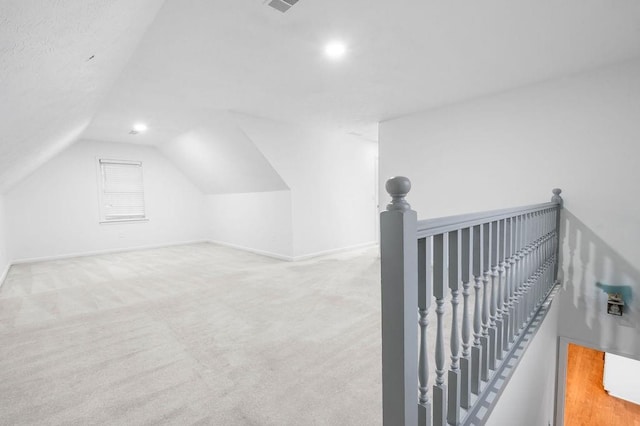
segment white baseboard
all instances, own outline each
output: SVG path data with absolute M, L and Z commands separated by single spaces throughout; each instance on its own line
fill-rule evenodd
M 228 247 L 249 252 L 281 260 L 288 261 L 292 261 L 295 259 L 290 256 L 284 255 L 262 250 L 239 245 L 222 241 L 214 240 L 209 240 L 210 243 Z
M 208 242 L 273 258 L 286 261 L 296 261 L 307 260 L 315 257 L 339 253 L 378 245 L 375 241 L 333 249 L 327 250 L 296 256 L 289 256 L 221 241 L 213 240 L 194 240 L 192 241 L 186 241 L 154 245 L 141 246 L 84 252 L 70 253 L 59 255 L 30 258 L 16 259 L 10 262 L 1 276 L 0 285 L 4 280 L 11 265 L 28 263 L 32 263 L 65 259 L 106 254 L 119 253 L 131 251 L 146 250 L 167 247 Z
M 210 243 L 216 244 L 253 253 L 286 261 L 297 261 L 306 260 L 317 257 L 364 248 L 376 246 L 377 242 L 374 241 L 350 246 L 327 250 L 296 256 L 289 256 L 258 249 L 248 247 L 222 241 L 214 240 L 209 240 Z
M 294 256 L 293 259 L 295 261 L 305 260 L 317 257 L 322 256 L 344 252 L 354 250 L 371 247 L 378 245 L 378 243 L 374 241 L 371 242 L 363 243 L 344 247 L 333 249 L 321 251 L 303 255 L 298 256 Z
M 637 405 L 640 404 L 640 403 L 638 400 L 632 399 L 626 396 L 621 396 L 611 392 L 607 391 L 606 391 L 610 396 L 626 401 Z
M 81 257 L 108 254 L 154 249 L 167 247 L 209 242 L 206 240 L 193 240 L 191 241 L 187 241 L 159 244 L 155 245 L 139 246 L 124 248 L 109 249 L 94 251 L 75 253 L 70 253 L 59 255 L 38 257 L 36 258 L 28 258 L 18 259 L 11 261 L 11 265 L 19 264 L 40 262 L 65 259 L 77 257 Z
M 8 274 L 9 270 L 11 266 L 11 263 L 8 263 L 5 267 L 2 273 L 1 275 L 0 273 L 0 288 L 1 288 Z

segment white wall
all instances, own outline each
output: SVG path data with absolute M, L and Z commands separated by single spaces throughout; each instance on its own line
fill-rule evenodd
M 563 267 L 565 288 L 561 295 L 562 310 L 559 333 L 589 343 L 594 347 L 619 353 L 636 358 L 640 357 L 640 238 L 640 199 L 637 188 L 640 177 L 638 141 L 640 137 L 640 60 L 614 66 L 437 109 L 381 123 L 380 128 L 380 179 L 398 174 L 410 177 L 414 186 L 407 199 L 422 218 L 511 206 L 549 200 L 551 187 L 562 187 L 565 201 L 563 241 Z M 606 286 L 624 287 L 631 296 L 624 317 L 606 315 Z M 380 205 L 385 206 L 388 195 L 381 195 Z
M 614 352 L 640 360 L 640 272 L 638 268 L 638 257 L 626 259 L 612 242 L 599 235 L 579 217 L 568 209 L 564 212 L 563 225 L 563 263 L 565 290 L 562 294 L 561 301 L 563 305 L 559 334 L 574 339 L 583 345 L 607 352 Z M 607 315 L 607 293 L 621 293 L 626 303 L 622 316 Z M 612 215 L 612 223 L 608 226 L 625 226 L 624 221 L 617 215 Z M 633 238 L 634 229 L 631 227 L 629 238 Z
M 510 426 L 516 424 L 523 426 L 543 426 L 554 423 L 554 397 L 556 381 L 557 353 L 558 340 L 557 335 L 557 328 L 560 309 L 560 305 L 557 300 L 552 303 L 545 319 L 524 354 L 485 424 L 493 426 Z
M 7 234 L 7 244 L 11 260 L 34 259 L 176 243 L 200 240 L 206 235 L 203 216 L 204 198 L 200 191 L 183 176 L 157 149 L 148 146 L 90 141 L 83 140 L 78 142 L 48 162 L 5 194 Z M 105 158 L 142 161 L 146 209 L 148 222 L 99 224 L 97 158 Z
M 5 201 L 4 196 L 0 193 L 0 287 L 4 280 L 5 276 L 8 271 L 9 263 L 9 257 L 7 252 L 6 243 L 6 238 L 5 207 Z
M 279 257 L 289 260 L 293 257 L 292 216 L 291 191 L 273 191 L 265 192 L 211 195 L 206 196 L 206 219 L 210 239 L 215 242 L 225 244 L 275 257 Z
M 293 229 L 293 249 L 294 259 L 323 252 L 375 242 L 376 199 L 375 192 L 375 159 L 377 155 L 377 143 L 336 130 L 306 126 L 298 126 L 245 116 L 239 116 L 239 122 L 243 130 L 252 140 L 278 172 L 291 190 Z
M 372 243 L 376 241 L 375 226 L 376 213 L 375 174 L 376 143 L 338 131 L 289 125 L 245 116 L 234 134 L 246 132 L 245 140 L 255 144 L 259 153 L 283 184 L 291 182 L 290 189 L 267 191 L 261 187 L 254 192 L 205 195 L 184 176 L 155 147 L 83 140 L 53 159 L 7 193 L 8 244 L 12 260 L 26 260 L 166 244 L 206 239 L 285 259 L 298 259 L 313 255 Z M 96 160 L 98 156 L 143 161 L 147 213 L 150 220 L 145 223 L 99 224 Z

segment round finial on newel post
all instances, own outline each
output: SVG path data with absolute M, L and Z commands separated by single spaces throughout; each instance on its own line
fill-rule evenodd
M 551 190 L 554 195 L 553 194 L 551 201 L 552 202 L 562 205 L 563 204 L 563 200 L 561 196 L 560 195 L 562 191 L 560 188 L 555 188 Z
M 411 207 L 404 197 L 409 193 L 411 186 L 411 182 L 407 177 L 399 176 L 389 178 L 385 186 L 386 190 L 392 198 L 391 203 L 387 205 L 387 210 L 391 211 L 394 210 L 399 210 L 403 211 L 410 210 Z

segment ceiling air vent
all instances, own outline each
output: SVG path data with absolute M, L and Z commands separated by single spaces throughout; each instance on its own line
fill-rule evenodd
M 296 4 L 299 0 L 271 0 L 268 4 L 268 5 L 277 10 L 283 13 L 289 10 L 292 6 Z

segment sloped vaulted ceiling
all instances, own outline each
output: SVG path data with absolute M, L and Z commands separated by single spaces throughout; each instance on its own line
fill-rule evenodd
M 14 183 L 75 141 L 88 125 L 100 102 L 120 74 L 163 2 L 156 0 L 85 0 L 47 1 L 3 0 L 0 4 L 0 192 L 4 192 Z
M 322 123 L 349 133 L 375 137 L 377 122 L 415 112 L 627 60 L 640 55 L 640 2 L 636 0 L 541 0 L 537 1 L 489 0 L 472 2 L 337 0 L 301 0 L 285 14 L 267 6 L 265 0 L 64 0 L 1 0 L 0 11 L 0 191 L 78 138 L 163 145 L 188 136 L 214 141 L 217 126 L 227 132 L 225 123 L 201 121 L 203 111 L 232 111 L 284 122 L 311 125 Z M 340 61 L 328 61 L 323 54 L 323 45 L 336 37 L 348 43 L 348 55 Z M 134 120 L 148 120 L 149 130 L 143 137 L 129 138 L 128 130 Z M 279 188 L 284 185 L 263 161 L 260 168 L 272 178 L 270 188 Z

